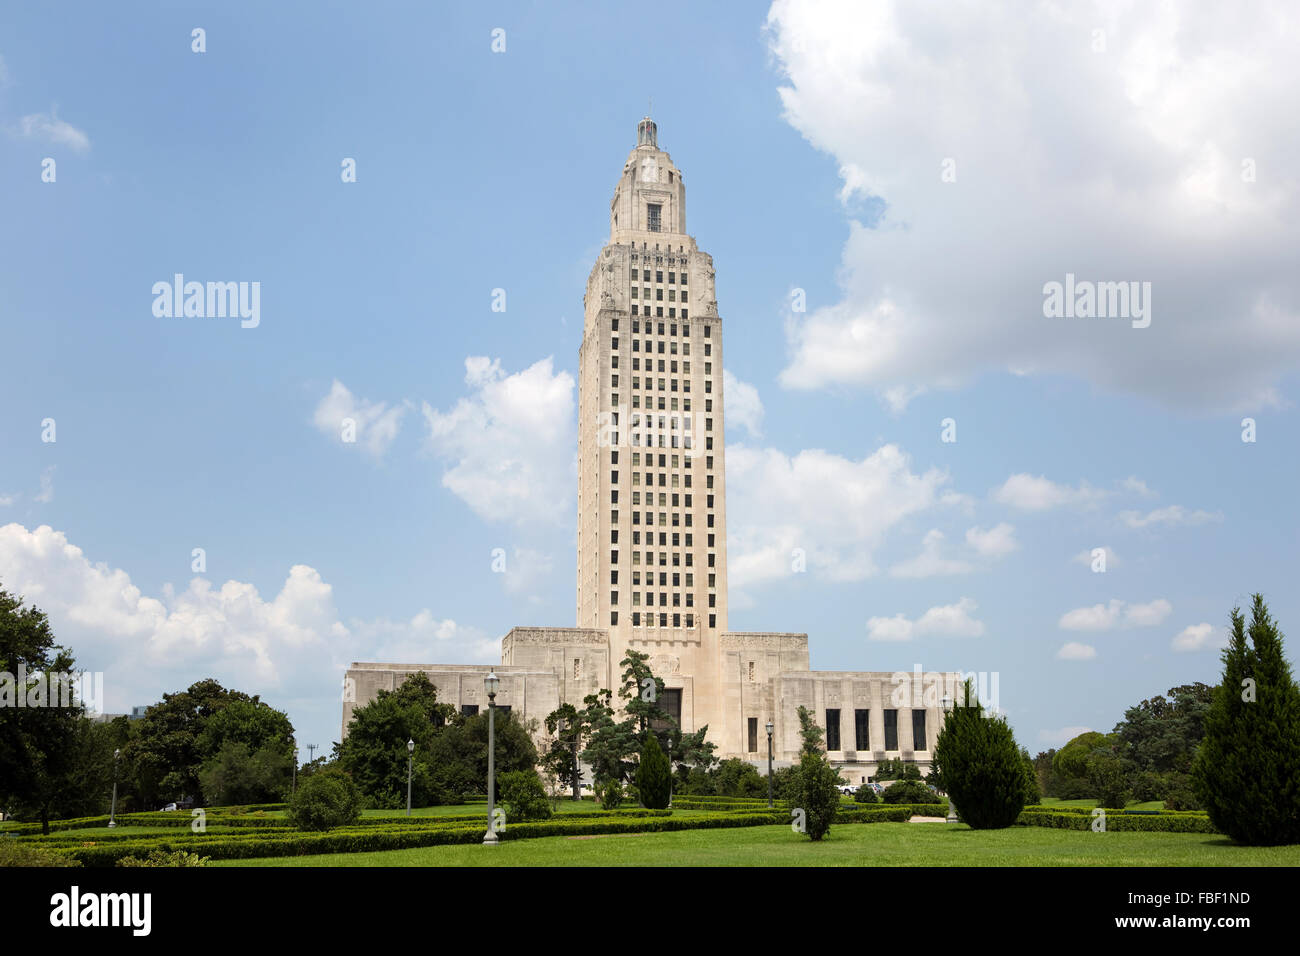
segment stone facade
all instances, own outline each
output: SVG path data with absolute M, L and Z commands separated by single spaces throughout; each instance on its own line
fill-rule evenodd
M 665 680 L 669 708 L 688 732 L 707 725 L 721 756 L 767 762 L 766 722 L 772 720 L 774 760 L 780 766 L 796 761 L 800 743 L 797 708 L 806 705 L 827 730 L 829 755 L 849 783 L 861 783 L 887 756 L 927 764 L 941 716 L 936 692 L 909 694 L 910 674 L 811 671 L 807 634 L 728 631 L 727 622 L 726 511 L 722 326 L 717 307 L 713 261 L 686 232 L 686 199 L 683 175 L 657 143 L 657 126 L 647 117 L 638 124 L 637 143 L 624 165 L 610 208 L 610 236 L 588 278 L 579 368 L 577 628 L 515 627 L 502 639 L 502 664 L 465 666 L 354 664 L 346 676 L 343 733 L 354 708 L 418 670 L 427 673 L 444 700 L 466 709 L 486 705 L 483 678 L 493 668 L 502 680 L 497 702 L 539 723 L 563 701 L 580 705 L 585 695 L 620 685 L 620 662 L 631 648 L 650 655 L 653 672 Z

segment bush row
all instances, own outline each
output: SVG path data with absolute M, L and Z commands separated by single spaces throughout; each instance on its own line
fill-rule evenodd
M 1130 810 L 1114 808 L 1106 808 L 1106 813 L 1108 817 L 1112 815 L 1140 815 L 1144 816 L 1157 815 L 1187 816 L 1192 815 L 1206 816 L 1206 810 L 1188 810 L 1184 811 L 1160 809 L 1154 810 Z M 1068 813 L 1089 816 L 1092 812 L 1092 808 L 1065 806 L 1029 805 L 1024 808 L 1024 812 Z
M 1128 831 L 1143 832 L 1218 833 L 1206 815 L 1192 813 L 1139 815 L 1107 811 L 1105 821 L 1106 832 Z M 1090 816 L 1068 812 L 1042 812 L 1025 810 L 1017 820 L 1017 825 L 1084 831 L 1090 830 L 1092 823 Z
M 481 841 L 485 829 L 481 825 L 420 828 L 392 825 L 342 829 L 322 834 L 302 833 L 298 831 L 260 835 L 196 835 L 178 840 L 141 838 L 94 845 L 59 848 L 69 857 L 87 866 L 111 866 L 127 855 L 142 856 L 152 850 L 196 852 L 214 859 L 240 859 L 350 852 L 372 852 L 440 845 L 469 844 Z M 501 834 L 503 840 L 556 836 L 572 836 L 747 827 L 789 823 L 788 812 L 720 813 L 688 818 L 659 813 L 640 815 L 604 813 L 574 820 L 571 815 L 543 822 L 508 824 Z M 899 807 L 881 808 L 868 807 L 844 811 L 842 823 L 905 822 L 911 814 L 908 809 Z

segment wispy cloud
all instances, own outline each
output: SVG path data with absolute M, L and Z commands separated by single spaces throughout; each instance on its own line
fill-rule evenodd
M 19 122 L 18 132 L 19 136 L 70 148 L 75 152 L 84 153 L 90 149 L 90 139 L 84 131 L 57 117 L 57 109 L 53 109 L 48 113 L 37 113 L 24 116 Z

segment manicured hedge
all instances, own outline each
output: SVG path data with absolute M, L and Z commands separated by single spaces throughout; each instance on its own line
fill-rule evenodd
M 1183 811 L 1162 809 L 1150 810 L 1132 810 L 1113 808 L 1106 808 L 1107 817 L 1114 815 L 1161 815 L 1184 816 L 1192 815 L 1207 816 L 1207 812 L 1203 810 L 1187 810 Z M 1090 816 L 1093 808 L 1066 806 L 1030 805 L 1025 807 L 1023 812 L 1069 813 Z
M 348 852 L 383 851 L 428 846 L 473 843 L 481 841 L 484 831 L 482 824 L 415 828 L 390 822 L 389 826 L 350 827 L 322 834 L 304 833 L 295 830 L 262 834 L 198 834 L 174 840 L 167 838 L 144 838 L 60 847 L 60 851 L 88 866 L 111 866 L 125 856 L 146 854 L 151 850 L 196 852 L 214 859 L 238 859 Z M 574 836 L 745 827 L 790 823 L 788 812 L 716 813 L 706 816 L 676 817 L 662 811 L 636 811 L 624 814 L 602 813 L 575 819 L 573 814 L 543 822 L 508 824 L 501 834 L 503 840 L 556 836 Z M 846 811 L 841 823 L 905 822 L 911 814 L 906 808 L 866 808 Z
M 1106 810 L 1105 831 L 1110 832 L 1130 831 L 1143 832 L 1218 833 L 1209 820 L 1208 815 L 1192 813 L 1127 814 L 1121 811 Z M 1017 825 L 1084 831 L 1091 830 L 1092 821 L 1091 816 L 1072 812 L 1049 812 L 1025 810 L 1017 820 Z

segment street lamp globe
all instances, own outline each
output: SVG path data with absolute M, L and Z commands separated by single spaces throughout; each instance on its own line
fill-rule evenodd
M 766 731 L 769 736 L 773 734 L 774 730 L 774 723 L 769 719 L 766 724 Z
M 413 753 L 415 746 L 413 739 L 408 739 L 407 744 L 408 753 Z
M 486 690 L 490 699 L 495 697 L 501 680 L 497 676 L 493 670 L 485 677 L 484 682 Z

